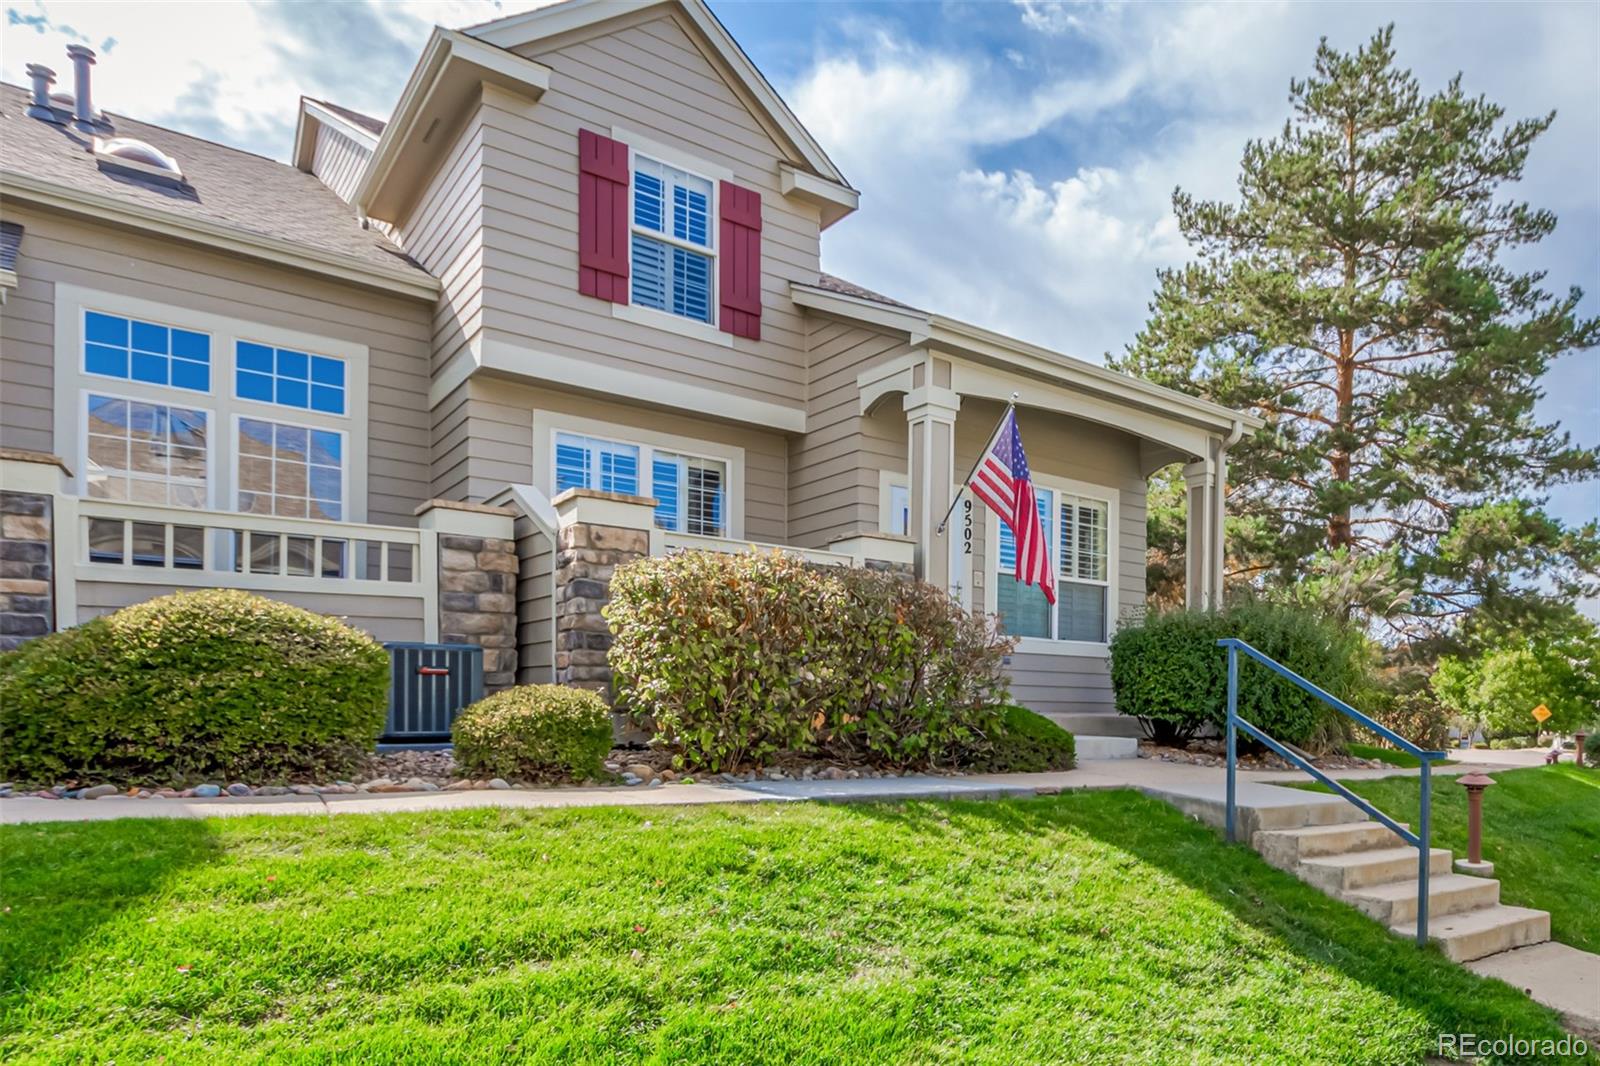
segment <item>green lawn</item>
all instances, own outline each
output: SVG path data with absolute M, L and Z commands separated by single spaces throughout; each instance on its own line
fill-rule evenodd
M 563 811 L 482 810 L 420 815 L 216 819 L 12 827 L 0 832 L 5 910 L 0 919 L 0 1062 L 426 1063 L 581 1062 L 785 1063 L 1418 1063 L 1442 1031 L 1558 1038 L 1554 1017 L 1508 986 L 1484 980 L 1400 939 L 1161 804 L 1127 791 L 1004 802 L 865 806 L 787 805 Z
M 1570 763 L 1489 773 L 1496 783 L 1484 792 L 1484 857 L 1495 863 L 1503 902 L 1550 911 L 1553 939 L 1593 952 L 1600 952 L 1600 769 L 1579 769 Z M 1433 779 L 1433 846 L 1452 848 L 1460 858 L 1466 856 L 1466 792 L 1453 774 Z M 1347 786 L 1387 814 L 1415 825 L 1419 810 L 1420 782 L 1416 777 L 1347 782 Z
M 1346 744 L 1346 750 L 1349 755 L 1359 758 L 1377 760 L 1395 766 L 1407 768 L 1414 768 L 1420 765 L 1420 760 L 1411 754 L 1391 748 L 1357 743 Z M 1456 760 L 1446 759 L 1433 762 L 1434 767 L 1456 765 Z

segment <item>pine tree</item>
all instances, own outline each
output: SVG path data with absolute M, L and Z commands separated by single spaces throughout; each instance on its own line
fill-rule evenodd
M 1515 273 L 1501 262 L 1506 250 L 1536 243 L 1554 230 L 1555 215 L 1499 195 L 1521 177 L 1530 149 L 1555 115 L 1501 124 L 1504 108 L 1464 93 L 1459 75 L 1441 92 L 1425 97 L 1411 72 L 1395 67 L 1391 25 L 1351 55 L 1319 44 L 1313 77 L 1290 82 L 1292 114 L 1279 136 L 1245 146 L 1237 203 L 1205 202 L 1176 189 L 1173 210 L 1197 257 L 1188 266 L 1160 272 L 1150 319 L 1114 367 L 1266 416 L 1269 426 L 1231 452 L 1231 562 L 1246 569 L 1233 577 L 1288 590 L 1359 617 L 1384 619 L 1404 642 L 1515 623 L 1600 589 L 1600 526 L 1565 527 L 1541 509 L 1550 486 L 1600 476 L 1600 451 L 1574 446 L 1567 433 L 1534 417 L 1540 379 L 1555 358 L 1600 343 L 1600 320 L 1578 318 L 1579 290 L 1558 297 L 1543 290 L 1544 273 Z

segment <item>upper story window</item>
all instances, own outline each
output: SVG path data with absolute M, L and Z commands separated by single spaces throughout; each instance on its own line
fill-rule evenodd
M 633 175 L 631 260 L 631 297 L 634 304 L 708 323 L 712 322 L 714 258 L 712 217 L 714 184 L 709 180 L 643 156 L 635 155 Z
M 236 395 L 241 399 L 292 407 L 333 415 L 346 414 L 345 364 L 344 360 L 240 340 L 236 345 Z
M 1006 632 L 1018 636 L 1103 644 L 1109 638 L 1108 627 L 1111 599 L 1109 532 L 1111 507 L 1109 501 L 1042 487 L 1037 488 L 1038 505 L 1057 578 L 1057 603 L 1053 609 L 1038 586 L 1026 586 L 1015 580 L 1016 540 L 1005 523 L 998 523 L 998 556 L 995 576 L 996 608 Z
M 211 337 L 207 333 L 175 328 L 141 319 L 88 310 L 84 315 L 83 369 L 88 374 L 200 392 L 210 392 Z

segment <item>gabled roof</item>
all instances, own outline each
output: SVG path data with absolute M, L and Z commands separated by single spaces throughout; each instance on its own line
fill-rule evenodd
M 385 121 L 364 114 L 326 101 L 314 100 L 313 102 L 354 124 L 366 130 L 376 136 L 381 135 L 386 125 Z
M 657 7 L 674 9 L 686 15 L 716 56 L 725 64 L 754 105 L 758 114 L 796 151 L 795 162 L 817 176 L 849 189 L 847 180 L 703 0 L 566 0 L 531 11 L 470 27 L 461 32 L 503 48 L 517 48 L 622 16 Z
M 816 287 L 823 290 L 891 307 L 909 310 L 916 310 L 909 305 L 828 273 L 821 273 Z
M 436 294 L 438 283 L 378 230 L 366 228 L 343 201 L 316 178 L 275 160 L 108 112 L 113 136 L 137 138 L 178 159 L 186 183 L 180 187 L 100 167 L 85 137 L 71 128 L 27 116 L 29 92 L 14 85 L 0 85 L 0 191 L 8 202 L 28 203 L 197 243 L 223 247 L 240 254 L 422 295 Z

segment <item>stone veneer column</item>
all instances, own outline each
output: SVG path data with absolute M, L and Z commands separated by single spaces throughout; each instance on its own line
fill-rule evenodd
M 480 645 L 484 650 L 484 685 L 486 694 L 515 685 L 518 659 L 516 586 L 519 566 L 514 537 L 514 510 L 456 501 L 432 500 L 417 508 L 420 527 L 437 533 L 438 569 L 437 641 Z
M 607 660 L 612 638 L 601 609 L 610 601 L 609 587 L 612 574 L 619 565 L 650 554 L 655 499 L 575 488 L 560 494 L 552 501 L 557 512 L 555 671 L 557 683 L 597 691 L 610 703 L 612 672 Z
M 68 472 L 61 460 L 53 455 L 0 449 L 0 650 L 9 650 L 34 637 L 44 635 L 57 628 L 58 599 L 55 593 L 56 570 L 55 549 L 56 497 Z

